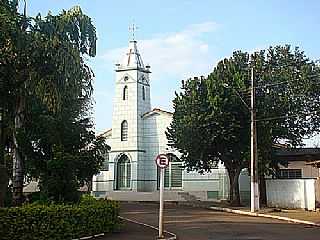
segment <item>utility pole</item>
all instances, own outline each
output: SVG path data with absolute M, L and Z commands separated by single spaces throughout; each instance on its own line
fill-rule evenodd
M 255 91 L 255 87 L 254 70 L 255 69 L 251 68 L 251 109 L 250 107 L 251 113 L 251 177 L 250 175 L 251 181 L 251 212 L 255 212 L 259 210 L 259 196 L 258 177 L 258 167 L 257 148 L 257 144 L 256 123 L 256 110 Z

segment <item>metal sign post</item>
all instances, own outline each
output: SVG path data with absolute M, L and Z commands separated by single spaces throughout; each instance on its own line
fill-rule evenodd
M 159 239 L 163 239 L 163 217 L 164 201 L 163 197 L 164 189 L 164 180 L 165 168 L 169 165 L 169 161 L 168 157 L 164 154 L 159 154 L 156 158 L 155 160 L 157 165 L 160 169 L 160 192 L 159 211 L 159 233 L 158 237 Z
M 159 238 L 163 238 L 163 209 L 164 205 L 163 201 L 164 183 L 164 173 L 165 169 L 164 168 L 160 168 L 160 194 L 159 211 Z

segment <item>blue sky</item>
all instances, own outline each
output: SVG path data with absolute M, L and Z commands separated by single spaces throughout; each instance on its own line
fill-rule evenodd
M 152 106 L 172 111 L 171 103 L 174 96 L 174 92 L 179 90 L 181 80 L 198 75 L 207 75 L 219 60 L 229 56 L 236 50 L 252 51 L 278 44 L 288 44 L 301 47 L 311 59 L 320 59 L 319 41 L 320 37 L 320 1 L 314 0 L 305 1 L 299 0 L 255 0 L 248 1 L 184 0 L 163 0 L 159 1 L 131 0 L 114 1 L 92 0 L 77 1 L 73 0 L 28 0 L 28 14 L 32 16 L 40 12 L 44 16 L 49 10 L 55 14 L 64 9 L 68 9 L 75 5 L 80 5 L 85 14 L 91 17 L 97 29 L 98 41 L 97 57 L 88 60 L 95 73 L 95 105 L 94 112 L 97 133 L 111 127 L 112 107 L 112 100 L 114 93 L 114 63 L 120 60 L 127 45 L 129 38 L 128 26 L 134 21 L 139 28 L 136 34 L 139 49 L 145 63 L 151 64 L 151 94 Z

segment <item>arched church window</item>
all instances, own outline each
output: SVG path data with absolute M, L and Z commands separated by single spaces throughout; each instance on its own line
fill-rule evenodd
M 117 190 L 129 190 L 131 185 L 131 164 L 129 159 L 127 155 L 123 154 L 120 158 L 117 163 L 117 177 L 116 186 Z
M 128 137 L 128 124 L 126 120 L 124 120 L 123 122 L 122 120 L 121 127 L 121 141 L 127 141 Z
M 123 100 L 127 100 L 128 98 L 128 86 L 125 86 L 123 89 Z
M 145 88 L 146 87 L 142 86 L 142 97 L 144 101 L 145 99 Z

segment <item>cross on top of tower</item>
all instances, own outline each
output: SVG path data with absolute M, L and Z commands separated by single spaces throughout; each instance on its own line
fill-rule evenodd
M 131 32 L 132 36 L 132 40 L 135 41 L 135 33 L 137 29 L 139 29 L 135 24 L 134 22 L 130 27 L 129 25 L 129 32 Z

